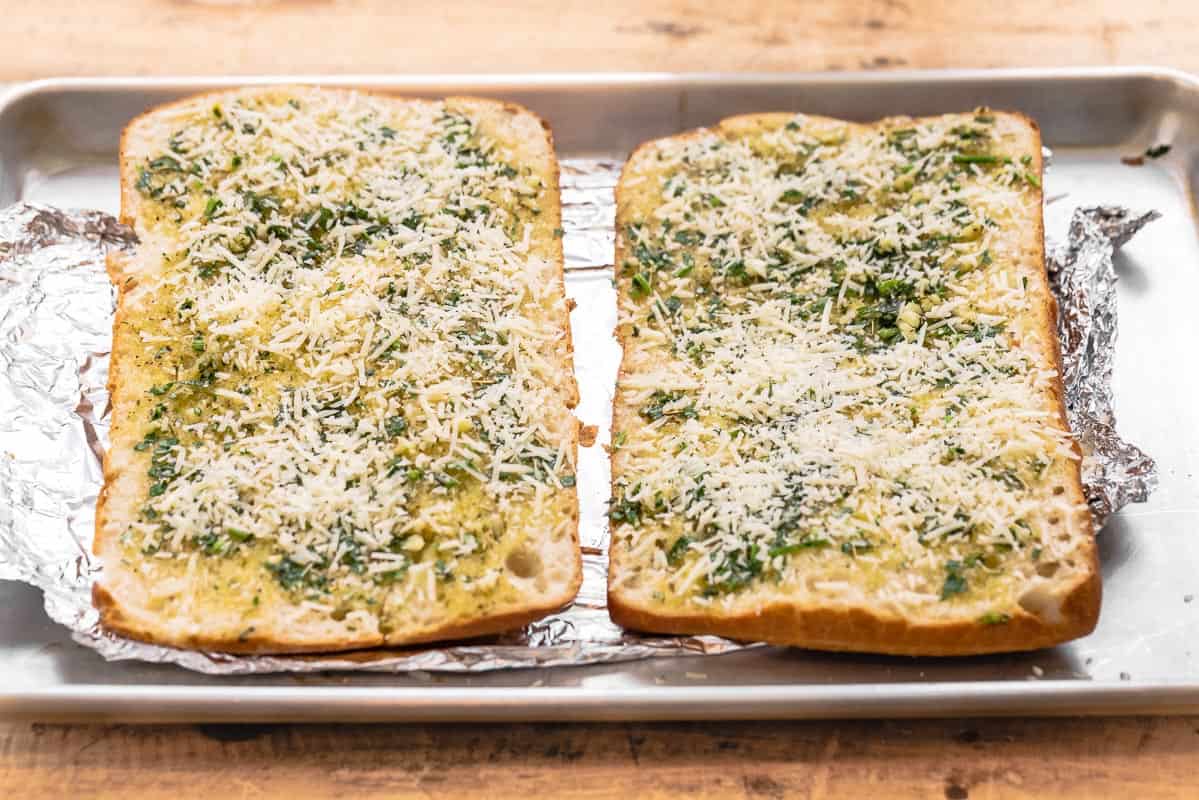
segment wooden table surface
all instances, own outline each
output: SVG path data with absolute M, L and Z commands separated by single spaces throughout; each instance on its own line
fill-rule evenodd
M 423 797 L 825 797 L 916 798 L 1079 797 L 1158 798 L 1199 796 L 1199 717 L 1112 719 L 423 726 L 183 726 L 53 725 L 0 721 L 0 797 L 232 798 L 270 796 Z M 122 4 L 75 0 L 0 3 L 0 82 L 59 75 L 474 71 L 757 71 L 1133 64 L 1152 63 L 1199 71 L 1199 3 L 1194 0 L 1005 0 L 847 0 L 843 2 L 651 2 L 640 0 L 391 3 L 379 0 L 131 0 Z

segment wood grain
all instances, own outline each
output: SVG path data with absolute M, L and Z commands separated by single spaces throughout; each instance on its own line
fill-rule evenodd
M 326 797 L 713 798 L 855 797 L 868 798 L 1186 798 L 1199 796 L 1199 718 L 1126 719 L 470 726 L 65 726 L 0 722 L 0 798 Z M 641 0 L 415 3 L 357 0 L 134 0 L 120 4 L 78 0 L 41 0 L 0 6 L 0 81 L 67 75 L 666 70 L 671 71 L 816 70 L 1158 63 L 1199 72 L 1199 4 L 1191 0 L 1095 0 L 1091 2 L 899 0 L 827 2 L 645 2 Z
M 228 799 L 259 796 L 384 798 L 444 796 L 502 798 L 872 798 L 1136 798 L 1140 799 L 1196 797 L 1195 747 L 1199 742 L 1199 721 L 1176 718 L 1134 718 L 1123 720 L 1049 720 L 591 725 L 145 727 L 18 725 L 0 726 L 0 786 L 17 788 L 19 797 L 171 798 L 180 796 Z
M 814 70 L 1158 63 L 1199 70 L 1194 0 L 1066 0 L 1058 2 L 954 0 L 791 0 L 718 3 L 693 0 L 530 0 L 518 3 L 477 0 L 414 3 L 383 0 L 143 0 L 99 4 L 92 0 L 41 0 L 6 3 L 0 31 L 0 81 L 62 75 L 408 72 L 659 70 L 675 71 Z

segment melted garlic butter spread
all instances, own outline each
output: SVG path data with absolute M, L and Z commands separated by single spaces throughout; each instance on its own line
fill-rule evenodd
M 1047 290 L 1038 246 L 1027 243 L 1040 215 L 1038 143 L 1022 122 L 982 111 L 925 121 L 895 120 L 873 129 L 779 114 L 653 144 L 636 156 L 621 199 L 619 277 L 625 358 L 616 411 L 612 520 L 619 579 L 664 608 L 751 603 L 754 589 L 773 585 L 787 593 L 896 609 L 919 607 L 943 615 L 968 606 L 985 625 L 1005 622 L 1022 589 L 1083 566 L 1063 528 L 1087 513 L 1064 489 L 1078 463 L 1058 415 L 1052 341 L 1045 332 Z
M 198 578 L 245 608 L 281 600 L 338 620 L 360 616 L 386 634 L 389 614 L 424 603 L 455 607 L 464 615 L 516 595 L 505 561 L 529 533 L 572 525 L 575 506 L 573 432 L 565 302 L 557 265 L 557 209 L 542 215 L 551 168 L 522 166 L 519 147 L 451 103 L 404 103 L 345 93 L 253 92 L 176 114 L 156 151 L 136 164 L 143 249 L 160 248 L 128 294 L 122 343 L 130 363 L 149 383 L 131 416 L 145 485 L 136 518 L 121 532 L 127 560 L 153 576 L 162 596 Z

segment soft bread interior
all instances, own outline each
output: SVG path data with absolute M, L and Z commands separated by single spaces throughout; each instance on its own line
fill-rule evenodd
M 120 290 L 110 379 L 115 411 L 94 544 L 105 570 L 94 595 L 105 625 L 127 635 L 172 645 L 249 652 L 323 651 L 481 635 L 518 626 L 569 604 L 581 581 L 574 474 L 578 426 L 569 409 L 577 402 L 562 262 L 557 164 L 547 126 L 518 106 L 474 98 L 423 101 L 303 87 L 234 90 L 195 97 L 149 111 L 125 130 L 121 153 L 122 215 L 142 241 L 135 255 L 110 260 L 110 275 Z M 512 386 L 508 398 L 477 400 L 483 386 Z M 339 379 L 353 399 L 341 404 L 327 394 Z M 270 438 L 296 458 L 254 449 Z M 289 426 L 297 435 L 278 437 L 272 431 Z M 319 437 L 302 448 L 296 436 Z
M 704 632 L 813 647 L 913 654 L 948 654 L 1032 649 L 1089 632 L 1098 614 L 1099 580 L 1090 517 L 1082 497 L 1077 449 L 1068 436 L 1062 401 L 1052 299 L 1045 274 L 1041 221 L 1040 140 L 1036 125 L 1022 115 L 981 111 L 921 119 L 896 118 L 865 125 L 805 115 L 765 114 L 731 118 L 710 129 L 646 143 L 633 153 L 617 186 L 617 274 L 623 359 L 614 406 L 612 546 L 608 599 L 614 619 L 630 627 L 675 633 Z

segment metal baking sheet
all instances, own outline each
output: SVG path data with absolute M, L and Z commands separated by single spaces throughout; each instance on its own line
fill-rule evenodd
M 1038 120 L 1055 159 L 1046 183 L 1048 232 L 1059 233 L 1076 205 L 1120 204 L 1164 214 L 1119 254 L 1121 328 L 1114 383 L 1120 432 L 1158 459 L 1162 482 L 1148 504 L 1130 506 L 1110 520 L 1099 538 L 1106 594 L 1100 625 L 1093 635 L 1063 647 L 1028 654 L 955 659 L 916 659 L 826 654 L 766 648 L 717 657 L 676 658 L 597 666 L 455 675 L 424 673 L 405 675 L 340 674 L 206 677 L 169 666 L 106 662 L 78 645 L 44 615 L 36 589 L 0 580 L 0 714 L 45 719 L 180 720 L 538 720 L 910 716 L 1199 712 L 1199 479 L 1199 428 L 1192 354 L 1199 339 L 1199 253 L 1194 200 L 1199 181 L 1199 79 L 1158 68 L 799 75 L 679 76 L 661 74 L 518 76 L 292 76 L 287 78 L 54 80 L 11 87 L 0 98 L 0 205 L 18 201 L 117 210 L 116 147 L 123 124 L 148 106 L 196 91 L 250 83 L 297 82 L 359 86 L 424 97 L 466 92 L 523 102 L 551 122 L 562 158 L 622 159 L 636 143 L 748 111 L 793 110 L 864 120 L 892 114 L 929 114 L 987 105 L 1024 111 Z M 603 325 L 612 299 L 608 273 L 593 269 L 571 274 L 567 290 L 580 303 L 573 320 L 577 327 Z M 598 384 L 580 413 L 587 423 L 602 423 L 611 388 Z M 1120 161 L 1162 142 L 1173 146 L 1169 154 L 1134 168 Z M 611 358 L 580 349 L 576 359 Z

